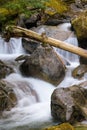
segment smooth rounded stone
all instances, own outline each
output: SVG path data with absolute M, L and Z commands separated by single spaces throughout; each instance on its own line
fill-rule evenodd
M 77 67 L 72 71 L 72 75 L 74 78 L 81 79 L 83 77 L 86 72 L 87 74 L 87 65 L 83 64 L 82 64 Z

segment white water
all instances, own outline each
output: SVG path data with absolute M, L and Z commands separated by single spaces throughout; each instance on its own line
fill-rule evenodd
M 36 128 L 40 129 L 39 128 L 45 125 L 46 126 L 47 126 L 53 123 L 50 110 L 50 101 L 51 95 L 53 91 L 55 88 L 54 86 L 46 82 L 42 81 L 38 79 L 35 79 L 31 77 L 30 78 L 26 78 L 21 76 L 19 71 L 16 69 L 16 73 L 10 75 L 4 79 L 14 84 L 15 87 L 13 88 L 17 96 L 18 100 L 18 102 L 16 106 L 9 111 L 7 111 L 3 112 L 3 117 L 4 118 L 0 119 L 0 130 L 28 130 L 31 128 L 35 129 Z M 17 56 L 24 54 L 24 51 L 21 44 L 21 38 L 17 39 L 12 38 L 9 43 L 4 42 L 4 40 L 2 39 L 0 39 L 0 59 L 7 63 L 8 64 L 14 67 L 17 68 L 18 64 L 19 63 L 14 60 Z M 78 63 L 78 57 L 75 55 L 71 55 L 73 54 L 69 53 L 62 51 L 62 53 L 59 49 L 55 49 L 62 54 L 63 54 L 66 59 L 67 57 L 69 61 L 70 60 L 71 64 L 71 65 L 67 67 L 66 74 L 66 76 L 64 80 L 58 87 L 67 87 L 79 82 L 78 80 L 72 78 L 71 75 L 71 70 L 80 63 Z M 76 36 L 72 37 L 70 36 L 66 41 L 72 44 L 77 44 L 77 41 L 75 37 Z M 59 29 L 61 28 L 67 30 L 67 28 L 71 25 L 69 24 L 65 24 L 60 26 Z M 32 90 L 37 94 L 32 94 Z M 75 63 L 73 62 L 74 60 L 75 62 Z M 71 60 L 69 59 L 73 59 Z

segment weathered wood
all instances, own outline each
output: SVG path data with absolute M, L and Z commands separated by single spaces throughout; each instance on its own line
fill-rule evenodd
M 18 26 L 8 26 L 7 29 L 8 32 L 10 32 L 11 36 L 18 36 L 31 38 L 45 43 L 49 43 L 48 44 L 58 48 L 60 48 L 67 51 L 71 52 L 83 57 L 87 58 L 87 51 L 79 47 L 72 45 L 56 39 L 49 37 L 48 37 L 45 35 L 41 34 L 41 35 L 31 30 L 26 29 Z

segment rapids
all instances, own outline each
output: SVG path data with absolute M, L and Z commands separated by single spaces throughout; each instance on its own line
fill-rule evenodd
M 10 110 L 12 111 L 4 111 L 1 119 L 0 120 L 0 130 L 29 130 L 40 129 L 41 127 L 45 127 L 54 124 L 54 123 L 51 116 L 50 107 L 50 103 L 51 95 L 53 91 L 55 88 L 54 86 L 44 81 L 30 77 L 29 78 L 23 77 L 20 73 L 19 68 L 20 62 L 15 61 L 15 57 L 16 58 L 22 54 L 25 54 L 25 52 L 23 48 L 22 47 L 22 39 L 20 38 L 11 38 L 9 42 L 7 43 L 3 40 L 5 39 L 0 38 L 0 59 L 10 66 L 14 67 L 15 71 L 15 73 L 11 74 L 4 79 L 5 80 L 10 82 L 14 84 L 15 87 L 13 88 L 17 96 L 18 102 L 18 103 L 15 107 Z M 79 81 L 78 80 L 71 77 L 71 70 L 79 64 L 78 60 L 78 56 L 75 55 L 65 51 L 61 50 L 57 48 L 54 48 L 57 52 L 69 61 L 70 65 L 67 66 L 66 72 L 66 76 L 63 82 L 60 83 L 58 87 L 67 87 L 77 83 L 79 83 Z M 59 29 L 59 33 L 65 31 L 69 31 L 69 37 L 67 37 L 64 39 L 63 40 L 68 43 L 73 44 L 77 46 L 78 43 L 76 38 L 74 34 L 74 32 L 70 31 L 70 24 L 68 23 L 64 24 L 59 25 L 61 26 L 55 27 L 54 27 L 56 30 L 55 32 L 57 33 L 57 29 L 58 31 Z M 50 36 L 49 31 L 48 31 L 46 26 L 41 26 L 43 27 L 39 27 L 39 30 L 36 32 L 42 33 L 40 32 L 44 30 L 46 31 L 48 36 Z M 54 31 L 53 27 L 50 27 L 49 26 L 51 33 L 54 33 Z M 32 94 L 32 91 L 36 92 L 34 93 L 36 94 Z M 82 79 L 85 80 L 85 79 L 86 78 Z

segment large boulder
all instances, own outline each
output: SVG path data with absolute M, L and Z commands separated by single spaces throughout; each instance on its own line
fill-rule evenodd
M 43 47 L 44 46 L 39 46 L 31 55 L 30 57 L 29 57 L 21 64 L 20 69 L 23 75 L 27 76 L 31 76 L 37 78 L 39 78 L 46 81 L 51 83 L 55 85 L 58 85 L 63 79 L 65 75 L 65 66 L 62 61 L 61 59 L 56 53 L 53 48 L 49 46 Z
M 11 88 L 15 86 L 10 83 L 6 81 L 2 80 L 0 80 L 0 112 L 1 112 L 5 110 L 9 110 L 16 105 L 17 101 L 17 99 L 13 89 Z
M 87 87 L 87 81 L 86 81 L 82 83 L 81 84 L 72 86 L 68 88 L 58 88 L 55 90 L 54 91 L 51 98 L 51 111 L 52 115 L 55 120 L 63 122 L 67 122 L 74 123 L 79 122 L 83 120 L 87 119 L 87 90 L 86 85 Z
M 84 48 L 82 49 L 87 49 L 87 43 L 86 45 L 87 41 L 87 34 L 86 36 L 87 32 L 87 11 L 83 11 L 85 12 L 80 13 L 80 15 L 72 20 L 71 22 L 74 29 L 75 30 L 78 41 L 79 47 Z M 80 61 L 82 64 L 87 64 L 87 59 L 82 57 L 81 56 Z

